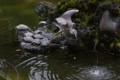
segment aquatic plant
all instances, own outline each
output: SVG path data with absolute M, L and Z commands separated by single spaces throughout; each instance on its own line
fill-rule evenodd
M 15 66 L 9 62 L 4 59 L 0 59 L 0 62 L 2 62 L 6 63 L 13 68 L 16 72 L 17 76 L 16 80 L 19 80 L 19 73 Z M 11 79 L 7 74 L 0 71 L 0 77 L 1 75 L 4 79 L 5 77 L 5 80 L 11 80 Z

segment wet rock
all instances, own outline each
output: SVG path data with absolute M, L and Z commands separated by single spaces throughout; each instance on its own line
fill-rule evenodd
M 52 26 L 48 28 L 50 28 L 55 32 L 59 31 L 59 28 L 57 27 L 53 24 L 49 25 Z
M 18 29 L 16 30 L 28 30 L 29 27 L 28 26 L 23 24 L 20 24 L 14 28 Z
M 40 45 L 41 43 L 40 39 L 34 39 L 32 42 L 32 44 L 35 44 Z
M 43 36 L 39 34 L 35 34 L 33 37 L 36 39 L 43 39 Z
M 63 50 L 67 49 L 67 46 L 62 46 L 59 48 Z
M 49 39 L 50 41 L 54 36 L 54 34 L 50 33 L 48 33 L 42 32 L 42 36 L 43 36 Z
M 58 49 L 59 49 L 60 45 L 59 47 L 59 44 L 49 44 L 46 49 L 48 50 L 46 51 L 54 51 Z
M 26 42 L 29 42 L 30 43 L 34 41 L 35 40 L 31 37 L 27 36 L 22 39 Z
M 37 34 L 42 34 L 42 31 L 39 29 L 37 29 L 32 33 Z
M 58 44 L 63 45 L 62 43 L 65 39 L 65 35 L 66 34 L 62 33 L 56 36 L 52 39 L 52 43 L 54 43 Z
M 50 43 L 49 42 L 48 38 L 44 38 L 42 39 L 41 40 L 41 46 L 46 46 Z
M 40 51 L 41 49 L 41 47 L 40 46 L 36 46 L 35 44 L 35 46 L 30 43 L 25 42 L 21 42 L 20 44 L 22 49 L 32 51 Z
M 28 34 L 31 32 L 33 32 L 28 26 L 23 24 L 20 24 L 15 27 L 17 36 L 18 36 L 18 40 L 19 42 L 23 41 L 23 37 L 25 36 L 25 33 L 30 32 Z
M 44 27 L 40 27 L 36 30 L 40 30 L 44 32 L 49 32 L 49 28 L 48 30 L 47 26 L 42 26 Z
M 24 36 L 28 36 L 32 37 L 34 34 L 31 32 L 26 32 L 24 35 Z
M 46 25 L 48 23 L 45 21 L 40 21 L 38 25 L 38 27 L 42 27 Z
M 39 3 L 34 10 L 35 10 L 35 11 L 42 19 L 47 21 L 47 20 L 49 16 L 50 12 L 56 8 L 56 5 L 53 4 L 45 1 L 43 1 Z
M 46 21 L 40 21 L 38 25 L 37 31 L 38 30 L 40 30 L 47 33 L 48 32 L 50 32 L 48 28 L 48 25 Z
M 65 44 L 66 44 L 67 47 L 69 52 L 75 53 L 79 53 L 80 49 L 79 48 L 80 48 L 78 44 L 78 41 L 75 39 L 71 39 L 73 38 L 69 39 L 68 39 Z M 77 50 L 79 49 L 79 51 Z
M 99 44 L 96 46 L 101 49 L 96 49 L 102 52 L 107 52 L 114 51 L 112 52 L 118 51 L 119 53 L 119 49 L 118 47 L 110 48 L 110 43 L 114 43 L 112 42 L 116 39 L 110 38 L 108 37 L 110 36 L 115 36 L 110 34 L 109 35 L 109 36 L 107 34 L 107 37 L 103 35 L 100 36 L 98 31 L 99 27 L 98 28 L 101 18 L 101 17 L 104 11 L 109 10 L 111 14 L 112 15 L 116 15 L 113 21 L 115 20 L 118 24 L 119 22 L 119 21 L 116 16 L 119 16 L 120 14 L 120 4 L 117 2 L 112 2 L 108 3 L 103 1 L 98 0 L 92 1 L 88 0 L 82 1 L 84 0 L 77 0 L 73 1 L 65 0 L 58 3 L 57 8 L 55 8 L 55 6 L 47 2 L 41 2 L 36 6 L 35 10 L 42 19 L 42 20 L 46 20 L 47 24 L 43 22 L 38 24 L 38 28 L 34 31 L 33 35 L 27 34 L 26 32 L 25 36 L 30 36 L 34 39 L 31 43 L 31 41 L 28 41 L 28 43 L 26 38 L 26 42 L 24 38 L 24 42 L 21 42 L 21 47 L 25 49 L 36 50 L 45 52 L 49 51 L 53 51 L 58 49 L 65 50 L 69 51 L 73 53 L 79 53 L 80 51 L 85 52 L 85 51 L 94 50 L 95 42 L 95 38 L 99 39 Z M 58 31 L 58 28 L 54 26 L 50 23 L 50 21 L 52 22 L 54 18 L 59 16 L 64 12 L 72 8 L 81 10 L 80 11 L 80 12 L 74 15 L 72 20 L 76 23 L 77 23 L 76 28 L 75 28 L 77 31 L 78 40 L 75 39 L 71 37 L 68 38 L 64 33 L 62 33 L 56 36 L 55 37 L 53 32 L 52 34 L 50 31 L 47 30 L 51 29 L 54 31 Z M 51 27 L 55 27 L 53 28 L 49 28 L 49 26 Z M 52 41 L 50 44 L 49 41 L 52 40 Z M 116 38 L 116 37 L 117 36 L 113 37 Z M 83 24 L 83 28 L 82 26 Z M 72 4 L 74 5 L 71 5 Z

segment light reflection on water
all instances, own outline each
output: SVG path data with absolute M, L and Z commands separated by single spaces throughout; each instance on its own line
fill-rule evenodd
M 12 1 L 6 0 L 0 0 L 0 57 L 7 60 L 8 61 L 14 65 L 16 65 L 17 70 L 18 69 L 20 76 L 20 80 L 120 80 L 120 60 L 116 61 L 113 60 L 108 58 L 102 60 L 102 59 L 97 62 L 97 64 L 100 64 L 96 68 L 96 59 L 91 61 L 91 60 L 89 59 L 93 57 L 84 57 L 76 58 L 75 56 L 75 61 L 72 57 L 72 59 L 60 59 L 52 58 L 48 56 L 43 56 L 39 55 L 35 56 L 36 55 L 31 56 L 25 53 L 23 53 L 25 54 L 15 52 L 15 50 L 19 48 L 18 46 L 18 42 L 17 45 L 14 40 L 15 36 L 15 34 L 14 27 L 19 24 L 22 23 L 27 25 L 32 28 L 37 25 L 40 19 L 39 18 L 35 12 L 34 14 L 34 9 L 38 2 L 42 0 L 10 0 Z M 14 69 L 10 66 L 7 64 L 3 62 L 0 62 L 0 70 L 4 71 L 5 72 L 14 80 L 16 80 L 16 73 Z M 60 0 L 51 0 L 49 1 L 55 3 L 56 3 Z M 19 55 L 20 54 L 20 56 L 15 56 L 18 55 Z M 110 69 L 107 67 L 111 67 Z
M 83 63 L 81 63 L 82 59 L 81 61 L 79 58 L 80 62 L 78 61 L 75 62 L 73 58 L 72 60 L 68 59 L 62 60 L 49 57 L 51 56 L 46 56 L 38 55 L 37 56 L 31 57 L 28 59 L 24 61 L 23 61 L 16 66 L 18 69 L 21 68 L 27 69 L 29 68 L 28 76 L 29 80 L 117 80 L 117 76 L 114 71 L 104 66 L 87 65 Z
M 94 66 L 93 67 L 89 67 L 85 69 L 80 72 L 80 77 L 85 80 L 89 80 L 87 79 L 92 80 L 114 80 L 115 75 L 116 76 L 114 72 L 108 69 L 106 68 L 108 67 Z

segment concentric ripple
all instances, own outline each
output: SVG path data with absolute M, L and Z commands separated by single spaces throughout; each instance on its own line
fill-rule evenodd
M 95 66 L 93 67 L 89 67 L 82 70 L 79 75 L 80 75 L 81 80 L 114 80 L 115 76 L 116 76 L 114 72 L 106 68 L 106 67 Z
M 28 71 L 30 71 L 28 75 L 29 79 L 30 80 L 59 80 L 58 74 L 54 73 L 55 72 L 49 69 L 50 68 L 48 64 L 49 62 L 48 63 L 45 61 L 47 57 L 39 55 L 35 57 L 32 57 L 22 62 L 15 67 L 19 67 L 23 66 L 21 67 L 25 69 L 29 67 L 30 70 Z
M 36 55 L 38 56 L 31 57 L 28 59 L 22 62 L 15 67 L 19 68 L 18 67 L 26 69 L 29 69 L 28 76 L 29 80 L 117 80 L 113 78 L 117 77 L 116 76 L 115 72 L 112 70 L 106 67 L 102 66 L 88 65 L 84 63 L 79 61 L 79 60 L 74 61 L 74 59 L 69 59 L 63 60 L 52 58 L 46 56 Z M 82 59 L 81 61 L 83 61 Z

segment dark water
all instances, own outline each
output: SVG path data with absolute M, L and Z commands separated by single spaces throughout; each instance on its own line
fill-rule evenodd
M 40 0 L 0 0 L 0 58 L 5 60 L 0 60 L 0 70 L 7 74 L 12 80 L 17 80 L 18 75 L 14 68 L 14 67 L 17 68 L 18 74 L 19 72 L 19 80 L 120 80 L 120 61 L 119 57 L 116 59 L 110 55 L 106 55 L 97 53 L 89 53 L 86 55 L 82 54 L 82 53 L 79 55 L 69 54 L 71 55 L 63 55 L 59 57 L 55 55 L 57 55 L 57 53 L 50 55 L 42 55 L 33 53 L 25 52 L 18 52 L 17 50 L 19 49 L 19 45 L 16 40 L 15 31 L 14 27 L 21 23 L 27 25 L 33 29 L 38 24 L 39 20 L 40 20 L 38 15 L 34 12 L 34 9 L 37 4 Z M 55 4 L 60 0 L 51 0 L 49 1 Z M 1 74 L 0 75 L 0 80 L 2 79 Z M 62 51 L 61 54 L 63 53 Z

